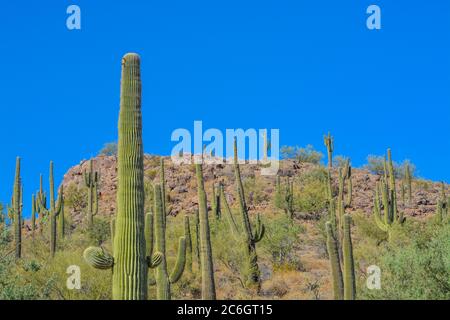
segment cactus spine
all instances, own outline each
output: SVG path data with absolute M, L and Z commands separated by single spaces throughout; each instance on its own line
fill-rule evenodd
M 57 219 L 60 214 L 64 199 L 63 198 L 63 186 L 60 187 L 58 194 L 58 199 L 59 200 L 55 201 L 54 185 L 53 166 L 53 161 L 51 161 L 49 170 L 50 204 L 50 209 L 45 208 L 43 201 L 43 197 L 39 197 L 39 204 L 38 202 L 40 212 L 42 212 L 43 216 L 48 216 L 50 219 L 50 252 L 52 257 L 56 254 L 57 234 Z
M 162 189 L 160 185 L 154 185 L 154 209 L 155 213 L 154 230 L 155 249 L 162 253 L 161 262 L 155 269 L 155 277 L 157 289 L 157 300 L 171 300 L 171 293 L 170 288 L 171 284 L 176 283 L 180 278 L 184 270 L 186 259 L 186 240 L 184 236 L 179 238 L 179 244 L 177 260 L 174 268 L 169 277 L 167 269 L 166 251 L 165 230 L 166 224 L 164 220 L 163 212 Z
M 15 256 L 16 259 L 20 259 L 22 254 L 22 220 L 21 213 L 22 209 L 21 198 L 21 194 L 22 190 L 20 172 L 20 157 L 16 157 L 16 162 L 15 177 L 14 184 L 12 202 L 12 214 L 14 226 Z
M 202 284 L 202 300 L 215 300 L 216 296 L 214 276 L 214 272 L 210 234 L 207 205 L 207 199 L 204 185 L 202 164 L 195 163 L 197 183 L 199 206 L 199 239 L 200 251 L 199 249 L 200 257 L 201 274 Z
M 324 144 L 327 148 L 328 160 L 328 168 L 331 169 L 332 167 L 332 156 L 334 149 L 334 140 L 329 131 L 328 135 L 325 135 L 324 138 Z
M 88 227 L 92 229 L 93 223 L 93 218 L 98 212 L 98 186 L 100 177 L 98 172 L 93 170 L 93 161 L 92 158 L 89 162 L 89 172 L 84 171 L 83 176 L 84 174 L 84 181 L 85 185 L 88 189 Z
M 265 230 L 264 226 L 261 222 L 259 214 L 257 217 L 257 221 L 255 230 L 253 233 L 248 214 L 248 210 L 245 199 L 245 194 L 241 178 L 240 169 L 238 161 L 237 142 L 235 137 L 234 142 L 234 162 L 236 186 L 237 190 L 241 215 L 242 220 L 243 236 L 245 243 L 247 259 L 247 277 L 246 284 L 250 286 L 256 285 L 259 291 L 260 283 L 260 273 L 257 261 L 256 244 L 258 242 L 263 238 Z

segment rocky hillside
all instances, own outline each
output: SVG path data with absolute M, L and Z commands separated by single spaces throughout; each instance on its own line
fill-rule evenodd
M 190 165 L 174 165 L 168 156 L 165 161 L 166 184 L 170 200 L 170 214 L 175 215 L 181 212 L 193 213 L 197 206 L 197 194 L 194 167 Z M 101 173 L 101 185 L 99 191 L 99 215 L 109 216 L 115 214 L 115 201 L 117 185 L 117 165 L 115 156 L 100 156 L 93 159 L 95 169 Z M 417 216 L 421 217 L 434 212 L 440 188 L 438 183 L 428 182 L 421 180 L 415 180 L 413 184 L 413 200 L 411 204 L 405 206 L 400 201 L 400 209 L 404 211 L 406 216 Z M 261 169 L 258 165 L 249 164 L 241 166 L 243 179 L 255 178 L 258 184 L 259 195 L 257 202 L 251 191 L 248 201 L 250 212 L 264 212 L 268 210 L 273 210 L 272 202 L 275 186 L 275 176 L 260 176 Z M 358 169 L 352 169 L 353 199 L 351 211 L 361 210 L 367 214 L 371 214 L 373 203 L 373 191 L 379 176 L 372 174 L 366 170 Z M 211 192 L 213 182 L 222 181 L 229 201 L 233 204 L 235 195 L 233 165 L 204 165 L 204 175 L 206 188 Z M 291 160 L 282 160 L 279 175 L 289 177 L 298 177 L 319 168 L 319 166 L 307 163 L 301 163 Z M 78 187 L 83 188 L 83 171 L 88 169 L 88 161 L 84 160 L 72 168 L 64 175 L 63 183 L 66 190 L 74 184 Z M 145 155 L 145 174 L 147 182 L 159 181 L 159 156 Z M 72 221 L 76 224 L 81 222 L 84 214 L 71 210 Z M 322 212 L 298 212 L 299 216 L 318 215 Z M 337 183 L 337 170 L 333 170 L 334 182 Z M 297 181 L 294 188 L 301 188 L 301 182 Z

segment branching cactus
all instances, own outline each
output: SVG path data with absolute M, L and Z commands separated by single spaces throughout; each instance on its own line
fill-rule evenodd
M 113 300 L 145 300 L 147 296 L 147 290 L 148 268 L 157 266 L 161 261 L 161 253 L 157 252 L 149 256 L 145 241 L 144 192 L 144 173 L 142 133 L 141 94 L 140 63 L 139 55 L 131 53 L 124 56 L 122 60 L 122 71 L 120 104 L 118 144 L 118 178 L 117 201 L 117 212 L 115 226 L 113 233 L 114 241 L 113 249 L 114 257 L 101 248 L 89 247 L 84 252 L 84 258 L 92 266 L 96 268 L 113 270 L 112 284 Z
M 94 216 L 98 213 L 98 187 L 100 178 L 100 174 L 96 171 L 94 171 L 93 166 L 93 161 L 92 158 L 89 162 L 89 171 L 83 173 L 85 186 L 88 188 L 88 210 L 87 215 L 88 227 L 92 229 Z
M 36 202 L 35 206 L 36 210 L 37 213 L 39 217 L 40 230 L 41 234 L 43 230 L 43 225 L 45 221 L 44 212 L 42 209 L 47 209 L 47 198 L 46 194 L 43 189 L 43 176 L 41 173 L 39 183 L 40 185 L 39 190 L 36 194 L 35 200 Z
M 39 211 L 45 216 L 49 217 L 50 221 L 50 252 L 52 257 L 55 255 L 57 246 L 57 219 L 61 212 L 62 207 L 63 203 L 63 186 L 60 187 L 58 194 L 58 199 L 59 200 L 55 201 L 54 185 L 53 166 L 53 161 L 50 162 L 49 175 L 50 199 L 50 209 L 45 208 L 45 204 L 42 202 L 44 198 L 40 197 L 38 203 L 39 207 Z
M 328 158 L 328 166 L 331 170 L 332 166 L 332 157 L 334 149 L 334 140 L 329 131 L 328 135 L 324 135 L 324 144 L 327 148 Z
M 247 276 L 246 285 L 251 286 L 257 286 L 258 291 L 260 287 L 260 272 L 257 261 L 256 244 L 258 242 L 264 237 L 265 227 L 261 222 L 260 217 L 258 214 L 255 229 L 253 232 L 248 213 L 248 208 L 245 199 L 245 194 L 241 178 L 240 169 L 238 161 L 237 142 L 235 137 L 234 144 L 234 157 L 235 177 L 241 215 L 242 221 L 243 236 L 242 237 L 245 242 L 245 248 L 247 256 Z
M 331 221 L 326 221 L 327 245 L 327 249 L 330 262 L 333 286 L 334 300 L 354 300 L 356 297 L 356 283 L 351 233 L 351 216 L 345 213 L 343 224 L 343 232 L 342 243 L 340 244 L 339 238 Z M 342 249 L 342 267 L 341 264 L 341 259 L 339 251 L 340 246 Z
M 195 164 L 196 172 L 199 206 L 199 226 L 198 230 L 199 238 L 200 267 L 201 271 L 202 287 L 202 300 L 215 300 L 216 297 L 213 262 L 208 215 L 206 192 L 204 186 L 202 164 L 197 163 Z
M 154 187 L 154 209 L 155 213 L 154 230 L 155 249 L 162 254 L 161 261 L 155 269 L 155 277 L 157 290 L 157 300 L 171 300 L 171 291 L 170 286 L 178 281 L 183 273 L 186 260 L 186 240 L 185 236 L 180 237 L 177 258 L 173 271 L 172 271 L 169 276 L 167 268 L 166 250 L 165 227 L 166 226 L 165 221 L 164 222 L 161 186 L 157 184 Z

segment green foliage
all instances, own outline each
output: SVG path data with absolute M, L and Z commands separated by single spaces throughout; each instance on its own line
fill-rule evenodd
M 282 146 L 280 149 L 281 159 L 295 159 L 301 163 L 306 163 L 319 164 L 323 158 L 323 154 L 320 152 L 315 150 L 312 145 L 307 145 L 306 147 L 290 146 Z
M 69 208 L 76 213 L 82 213 L 87 206 L 87 188 L 76 183 L 72 181 L 66 186 L 64 194 L 64 204 L 66 208 Z
M 326 170 L 322 168 L 316 168 L 298 176 L 296 179 L 296 187 L 294 190 L 294 210 L 298 212 L 319 213 L 323 211 L 327 206 L 326 187 L 325 182 L 327 178 Z
M 384 166 L 385 156 L 369 155 L 367 158 L 367 164 L 364 165 L 364 168 L 374 174 L 382 175 L 384 172 Z M 394 172 L 396 178 L 401 179 L 405 178 L 405 168 L 409 165 L 409 171 L 411 175 L 411 179 L 415 177 L 416 167 L 411 161 L 407 159 L 400 163 L 393 162 Z
M 285 269 L 302 270 L 302 265 L 299 257 L 294 254 L 294 249 L 300 245 L 300 235 L 305 232 L 305 229 L 300 225 L 293 222 L 294 221 L 285 215 L 277 215 L 264 220 L 266 227 L 266 235 L 262 241 L 262 249 L 270 256 L 271 261 L 275 268 Z
M 104 156 L 117 156 L 118 146 L 117 142 L 108 142 L 110 143 L 105 143 L 103 147 L 99 152 L 99 155 Z
M 373 260 L 381 269 L 381 290 L 369 290 L 361 283 L 362 298 L 371 299 L 393 299 L 434 300 L 439 299 L 446 300 L 450 300 L 450 240 L 450 225 L 438 226 L 429 222 L 426 226 L 416 227 L 406 230 L 404 240 L 400 243 L 391 244 L 384 250 L 379 250 Z

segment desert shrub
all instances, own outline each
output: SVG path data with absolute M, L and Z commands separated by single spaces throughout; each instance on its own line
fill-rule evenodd
M 87 188 L 80 186 L 76 183 L 72 181 L 67 186 L 64 191 L 64 203 L 65 207 L 70 208 L 75 212 L 82 212 L 87 206 Z
M 333 157 L 333 166 L 337 168 L 344 168 L 349 158 L 346 157 L 341 155 L 337 155 Z
M 306 147 L 290 146 L 283 146 L 280 148 L 280 152 L 282 159 L 295 159 L 300 162 L 307 163 L 319 164 L 323 157 L 323 153 L 316 151 L 312 145 L 307 145 Z
M 106 156 L 116 156 L 117 154 L 117 149 L 118 147 L 117 142 L 108 142 L 110 143 L 105 143 L 103 147 L 99 152 L 99 155 Z
M 302 174 L 295 180 L 294 191 L 294 203 L 295 211 L 313 213 L 318 213 L 322 211 L 326 208 L 327 204 L 326 194 L 325 190 L 326 172 L 323 168 L 318 168 Z
M 450 240 L 450 225 L 446 225 L 438 228 L 434 225 L 430 225 L 425 228 L 425 232 L 420 233 L 415 231 L 417 238 L 411 238 L 411 242 L 407 245 L 397 246 L 392 246 L 390 250 L 386 250 L 379 260 L 379 266 L 382 272 L 381 277 L 381 290 L 367 290 L 362 285 L 362 297 L 372 299 L 415 299 L 434 300 L 439 299 L 446 300 L 450 300 Z
M 260 204 L 266 201 L 270 201 L 268 196 L 264 191 L 264 186 L 262 182 L 259 180 L 262 178 L 253 176 L 251 177 L 246 177 L 243 182 L 245 194 L 248 204 L 254 205 L 256 204 Z
M 301 269 L 301 263 L 298 257 L 294 253 L 294 248 L 300 245 L 300 240 L 299 235 L 305 231 L 301 226 L 297 224 L 291 219 L 285 215 L 277 215 L 264 220 L 266 227 L 266 234 L 262 241 L 262 249 L 268 254 L 271 259 L 271 261 L 275 268 L 284 268 L 297 270 Z
M 363 167 L 371 172 L 371 173 L 380 175 L 384 173 L 384 161 L 385 157 L 383 156 L 369 155 L 367 158 L 367 164 Z M 410 168 L 411 177 L 415 177 L 416 167 L 410 160 L 404 160 L 401 164 L 393 161 L 394 171 L 396 178 L 404 178 L 406 165 L 408 164 Z
M 99 216 L 94 219 L 94 222 L 92 228 L 89 228 L 85 230 L 86 233 L 88 237 L 89 241 L 92 245 L 97 245 L 97 246 L 101 245 L 109 239 L 110 239 L 111 227 L 110 220 L 100 216 Z

